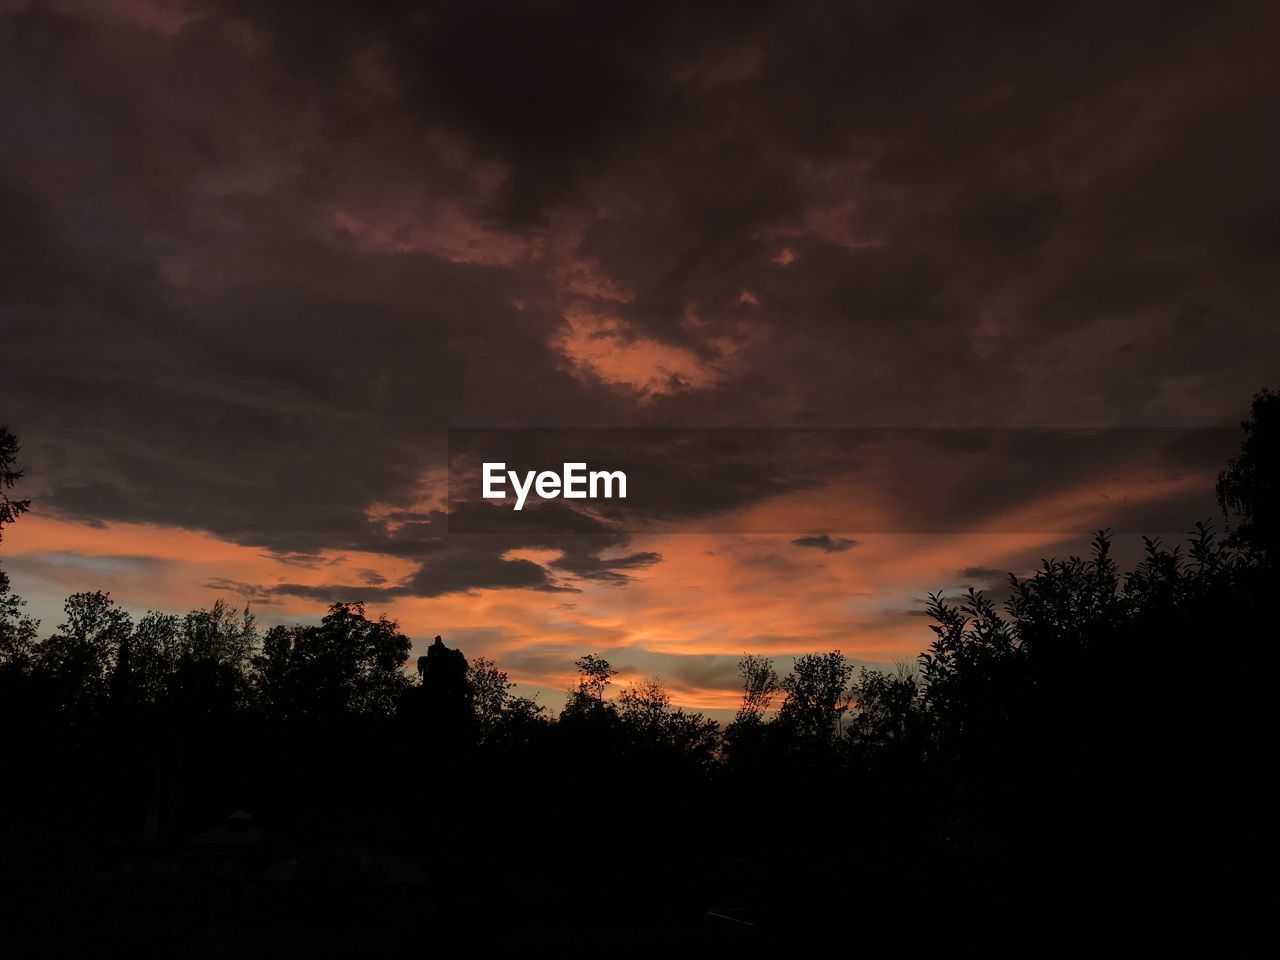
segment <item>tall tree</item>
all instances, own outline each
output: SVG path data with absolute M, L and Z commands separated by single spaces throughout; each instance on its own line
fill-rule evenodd
M 1245 433 L 1240 452 L 1219 476 L 1216 489 L 1220 505 L 1233 525 L 1233 540 L 1238 545 L 1266 557 L 1274 564 L 1280 557 L 1280 393 L 1264 390 L 1253 399 L 1251 416 L 1241 423 Z
M 848 708 L 851 696 L 849 685 L 854 668 L 839 650 L 824 654 L 808 654 L 797 657 L 792 671 L 782 682 L 781 686 L 786 695 L 779 713 L 779 720 L 798 738 L 813 745 L 824 746 L 831 744 L 839 732 L 840 721 Z
M 251 657 L 254 682 L 267 710 L 277 715 L 334 718 L 345 716 L 387 717 L 395 712 L 410 681 L 403 671 L 412 642 L 400 631 L 397 623 L 384 615 L 375 620 L 368 618 L 363 603 L 334 603 L 318 626 L 278 627 L 268 631 L 261 652 Z
M 177 691 L 173 687 L 174 676 L 180 664 L 182 620 L 176 616 L 148 610 L 137 622 L 131 635 L 122 644 L 122 655 L 117 662 L 112 679 L 112 696 L 139 705 L 158 703 Z
M 18 439 L 7 426 L 0 424 L 0 541 L 3 537 L 4 525 L 14 523 L 18 517 L 29 509 L 30 501 L 26 499 L 12 500 L 7 493 L 23 475 L 23 471 L 18 469 L 17 462 L 20 446 Z
M 109 678 L 117 663 L 122 646 L 126 646 L 132 630 L 132 621 L 128 614 L 117 606 L 107 593 L 98 591 L 73 594 L 64 604 L 66 618 L 54 635 L 40 644 L 36 657 L 37 668 L 54 682 L 61 706 L 73 714 L 90 712 L 98 708 L 105 697 Z
M 24 614 L 25 600 L 10 591 L 10 582 L 6 573 L 0 568 L 0 668 L 9 667 L 24 672 L 30 668 L 36 651 L 39 622 Z
M 661 736 L 670 703 L 670 696 L 659 679 L 653 678 L 640 681 L 620 693 L 618 700 L 619 714 L 624 723 L 642 738 L 657 739 Z
M 182 706 L 187 713 L 224 714 L 234 710 L 244 703 L 250 692 L 246 670 L 259 640 L 255 618 L 247 607 L 239 611 L 219 598 L 208 610 L 195 610 L 186 615 L 179 624 L 176 638 L 169 640 L 177 654 L 173 679 Z
M 577 689 L 579 694 L 599 704 L 603 704 L 606 689 L 611 683 L 616 671 L 606 659 L 596 654 L 588 654 L 574 662 L 579 674 Z
M 738 670 L 744 689 L 743 699 L 734 722 L 746 723 L 759 722 L 770 707 L 774 698 L 781 688 L 778 674 L 771 659 L 765 657 L 746 654 L 740 660 Z
M 918 675 L 904 663 L 891 672 L 862 669 L 853 691 L 855 708 L 849 727 L 849 737 L 865 748 L 882 749 L 913 741 L 923 730 L 925 716 Z
M 467 666 L 466 679 L 471 704 L 475 713 L 481 740 L 488 739 L 503 718 L 510 696 L 509 691 L 515 685 L 509 681 L 507 673 L 498 668 L 492 659 L 477 656 Z
M 607 659 L 594 653 L 583 656 L 574 662 L 578 672 L 576 685 L 571 689 L 559 719 L 573 723 L 583 721 L 589 725 L 610 724 L 616 718 L 617 712 L 613 704 L 606 702 L 605 697 L 616 671 Z
M 26 602 L 10 591 L 10 582 L 4 571 L 0 569 L 0 666 L 10 665 L 19 670 L 27 670 L 34 654 L 38 622 L 21 613 Z M 0 425 L 0 540 L 2 540 L 5 525 L 12 523 L 29 508 L 29 500 L 11 500 L 7 492 L 23 475 L 17 466 L 17 456 L 20 450 L 17 438 L 6 425 Z

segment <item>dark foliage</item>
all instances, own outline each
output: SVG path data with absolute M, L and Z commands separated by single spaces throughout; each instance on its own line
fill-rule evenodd
M 17 438 L 6 425 L 0 424 L 0 539 L 3 538 L 4 526 L 13 522 L 30 508 L 30 500 L 12 500 L 7 493 L 23 475 L 21 470 L 17 469 L 17 459 L 20 452 L 20 446 Z

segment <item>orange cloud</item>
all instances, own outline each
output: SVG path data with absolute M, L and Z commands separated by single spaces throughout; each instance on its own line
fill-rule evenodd
M 1072 536 L 1038 532 L 874 533 L 814 526 L 785 534 L 671 532 L 636 538 L 627 549 L 657 551 L 663 562 L 640 570 L 626 586 L 578 581 L 575 594 L 504 589 L 431 597 L 395 596 L 375 606 L 396 618 L 419 646 L 438 633 L 473 656 L 493 656 L 522 686 L 551 692 L 543 700 L 551 703 L 573 680 L 572 660 L 588 651 L 601 651 L 638 677 L 663 672 L 663 664 L 730 658 L 749 652 L 780 656 L 838 648 L 857 659 L 880 663 L 913 659 L 932 639 L 920 612 L 929 590 L 957 592 L 971 583 L 961 571 L 972 568 L 1025 570 L 1029 558 L 1061 553 Z M 281 556 L 191 530 L 136 524 L 93 527 L 33 514 L 6 532 L 6 568 L 41 616 L 56 617 L 60 597 L 77 590 L 105 588 L 129 608 L 179 611 L 208 605 L 219 595 L 238 601 L 237 584 L 266 588 L 285 582 L 307 585 L 394 583 L 414 573 L 413 561 L 379 554 L 325 551 L 305 556 Z M 1055 493 L 997 516 L 994 527 L 1025 530 L 1106 523 L 1108 505 L 1167 497 L 1206 483 L 1199 475 L 1149 479 L 1134 474 Z M 737 700 L 731 671 L 720 670 L 718 686 L 691 669 L 688 676 L 663 674 L 676 703 L 701 709 L 730 710 Z M 265 622 L 317 617 L 323 605 L 302 598 L 283 597 L 258 611 Z M 831 491 L 809 491 L 808 500 L 775 501 L 754 510 L 789 510 L 786 515 L 819 521 Z M 792 540 L 815 529 L 856 539 L 856 545 L 835 552 L 801 548 Z M 546 564 L 555 558 L 554 550 L 526 550 L 508 555 Z
M 313 555 L 276 555 L 259 548 L 235 544 L 196 530 L 140 524 L 116 524 L 93 526 L 32 514 L 5 534 L 6 564 L 17 582 L 18 591 L 53 597 L 82 590 L 105 589 L 131 609 L 183 610 L 206 606 L 220 595 L 236 600 L 235 584 L 263 586 L 287 582 L 314 585 L 340 583 L 362 584 L 375 575 L 394 582 L 414 571 L 413 562 L 371 553 L 326 551 Z M 274 617 L 308 617 L 317 614 L 314 603 L 285 597 L 270 606 Z
M 704 389 L 719 383 L 727 375 L 729 362 L 735 352 L 735 346 L 728 340 L 718 339 L 708 343 L 711 353 L 710 359 L 688 348 L 637 335 L 620 319 L 580 312 L 566 314 L 565 323 L 554 340 L 554 345 L 571 363 L 577 372 L 597 378 L 605 383 L 629 388 L 644 397 L 693 389 Z

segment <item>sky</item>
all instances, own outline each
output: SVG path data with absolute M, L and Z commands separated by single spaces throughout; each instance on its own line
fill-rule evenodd
M 357 599 L 398 619 L 420 650 L 436 633 L 471 656 L 490 656 L 553 707 L 583 652 L 602 652 L 630 679 L 661 675 L 677 702 L 725 716 L 737 700 L 737 656 L 836 650 L 873 666 L 911 659 L 929 644 L 925 594 L 1004 586 L 1005 575 L 1082 548 L 1082 530 L 1116 525 L 1131 556 L 1137 530 L 1176 535 L 1214 510 L 1211 483 L 1222 462 L 1177 432 L 1235 426 L 1256 390 L 1279 385 L 1280 7 L 1262 3 L 538 3 L 486 4 L 0 0 L 0 419 L 21 436 L 32 512 L 4 536 L 3 566 L 48 629 L 68 592 L 103 588 L 133 612 L 248 602 L 263 623 L 315 621 L 330 601 Z M 880 450 L 865 470 L 795 477 L 769 448 L 721 505 L 672 486 L 663 530 L 449 535 L 447 433 L 449 427 L 740 428 L 1173 429 L 1175 440 L 1096 469 L 1004 451 L 947 463 Z M 830 527 L 829 504 L 856 504 L 855 518 Z

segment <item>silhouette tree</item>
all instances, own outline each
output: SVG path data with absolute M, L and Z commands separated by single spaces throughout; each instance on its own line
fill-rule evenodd
M 367 617 L 363 603 L 333 603 L 318 626 L 273 629 L 264 640 L 262 652 L 252 657 L 257 688 L 267 710 L 278 716 L 305 716 L 334 718 L 344 716 L 387 717 L 393 715 L 409 682 L 403 671 L 412 642 L 400 631 L 396 622 L 383 616 L 374 621 Z M 203 649 L 210 651 L 210 663 L 228 664 L 245 653 L 245 639 L 253 624 L 240 621 L 239 625 L 215 617 L 197 622 Z
M 744 654 L 739 663 L 738 672 L 743 682 L 744 690 L 743 700 L 734 720 L 739 723 L 751 723 L 760 722 L 772 704 L 774 698 L 781 688 L 779 677 L 772 661 L 768 658 Z
M 466 674 L 468 696 L 474 710 L 481 740 L 490 739 L 503 719 L 510 699 L 509 691 L 514 685 L 508 678 L 507 673 L 499 669 L 491 658 L 477 657 L 468 664 Z
M 35 651 L 38 622 L 21 613 L 26 602 L 11 592 L 10 580 L 5 572 L 0 568 L 0 669 L 13 669 L 24 673 L 30 668 Z M 18 517 L 29 509 L 30 500 L 11 500 L 7 492 L 24 474 L 17 468 L 17 456 L 20 451 L 17 437 L 4 425 L 0 425 L 0 542 L 3 538 L 5 525 L 15 522 Z
M 659 679 L 652 678 L 640 681 L 620 692 L 616 706 L 618 718 L 632 753 L 644 753 L 674 763 L 710 764 L 715 757 L 719 743 L 718 725 L 701 714 L 671 707 L 671 696 Z
M 1002 618 L 988 598 L 971 589 L 959 604 L 948 603 L 939 593 L 929 595 L 927 608 L 935 638 L 929 650 L 920 657 L 927 703 L 944 730 L 973 732 L 981 738 L 990 733 L 989 727 L 1007 719 L 1007 702 L 1024 688 L 1027 671 L 1020 640 L 1008 622 Z M 1047 567 L 1047 579 L 1052 579 L 1061 567 Z
M 927 722 L 918 675 L 906 665 L 900 665 L 892 674 L 863 668 L 853 689 L 854 708 L 848 730 L 848 736 L 864 749 L 883 750 L 905 745 L 917 745 Z
M 812 746 L 829 747 L 838 736 L 841 719 L 848 708 L 851 695 L 849 685 L 854 669 L 839 650 L 825 654 L 808 654 L 797 657 L 792 671 L 780 684 L 786 695 L 779 712 L 778 720 L 800 741 Z
M 263 637 L 261 649 L 250 657 L 251 668 L 250 679 L 259 708 L 276 717 L 282 717 L 289 713 L 289 700 L 293 678 L 293 653 L 294 643 L 299 630 L 282 625 L 277 625 L 270 628 Z
M 0 568 L 0 670 L 12 670 L 22 673 L 30 671 L 37 648 L 39 622 L 23 613 L 25 602 L 22 598 L 11 592 L 10 581 L 4 570 Z
M 182 650 L 181 619 L 173 615 L 149 611 L 138 620 L 131 635 L 122 644 L 122 655 L 113 675 L 112 700 L 127 702 L 136 706 L 155 705 L 181 695 L 174 678 L 181 666 Z
M 583 656 L 574 662 L 579 672 L 576 687 L 570 691 L 561 716 L 570 719 L 615 712 L 605 700 L 605 693 L 617 672 L 606 659 L 594 653 Z
M 54 635 L 43 642 L 36 653 L 36 667 L 56 688 L 60 708 L 73 715 L 86 715 L 99 711 L 106 697 L 109 678 L 117 663 L 122 646 L 126 644 L 132 631 L 132 619 L 111 600 L 107 593 L 96 591 L 72 594 L 64 605 L 66 619 Z
M 725 756 L 730 766 L 740 771 L 769 762 L 766 749 L 766 743 L 771 732 L 767 727 L 766 715 L 781 687 L 780 680 L 772 660 L 766 657 L 744 654 L 739 662 L 738 672 L 743 684 L 743 699 L 734 719 L 723 732 L 723 744 Z
M 259 636 L 255 620 L 247 606 L 238 612 L 220 598 L 207 610 L 195 610 L 186 615 L 179 624 L 176 636 L 166 633 L 171 624 L 156 622 L 149 623 L 149 629 L 157 632 L 151 639 L 162 647 L 156 654 L 169 653 L 173 665 L 171 684 L 186 713 L 225 714 L 246 703 L 251 691 L 247 671 L 257 646 Z
M 9 497 L 8 492 L 23 475 L 23 471 L 17 468 L 17 458 L 21 448 L 18 439 L 6 425 L 0 424 L 0 540 L 3 540 L 4 526 L 13 522 L 30 508 L 30 501 L 25 499 L 14 500 Z
M 721 741 L 719 725 L 702 713 L 678 708 L 666 715 L 663 730 L 665 746 L 678 758 L 708 768 L 716 760 Z
M 1280 556 L 1280 393 L 1264 390 L 1253 399 L 1251 416 L 1240 424 L 1246 434 L 1240 452 L 1218 477 L 1216 489 L 1219 503 L 1230 522 L 1234 518 L 1233 543 L 1267 558 L 1273 565 Z
M 622 720 L 642 737 L 659 737 L 665 717 L 670 706 L 670 696 L 661 682 L 655 678 L 639 681 L 619 694 L 617 707 Z
M 503 703 L 500 713 L 482 735 L 483 742 L 487 744 L 499 744 L 508 749 L 518 748 L 532 750 L 535 742 L 546 733 L 551 723 L 545 708 L 530 698 L 508 694 Z
M 578 691 L 600 704 L 604 702 L 605 692 L 616 672 L 607 660 L 595 654 L 588 654 L 574 662 L 580 673 Z

